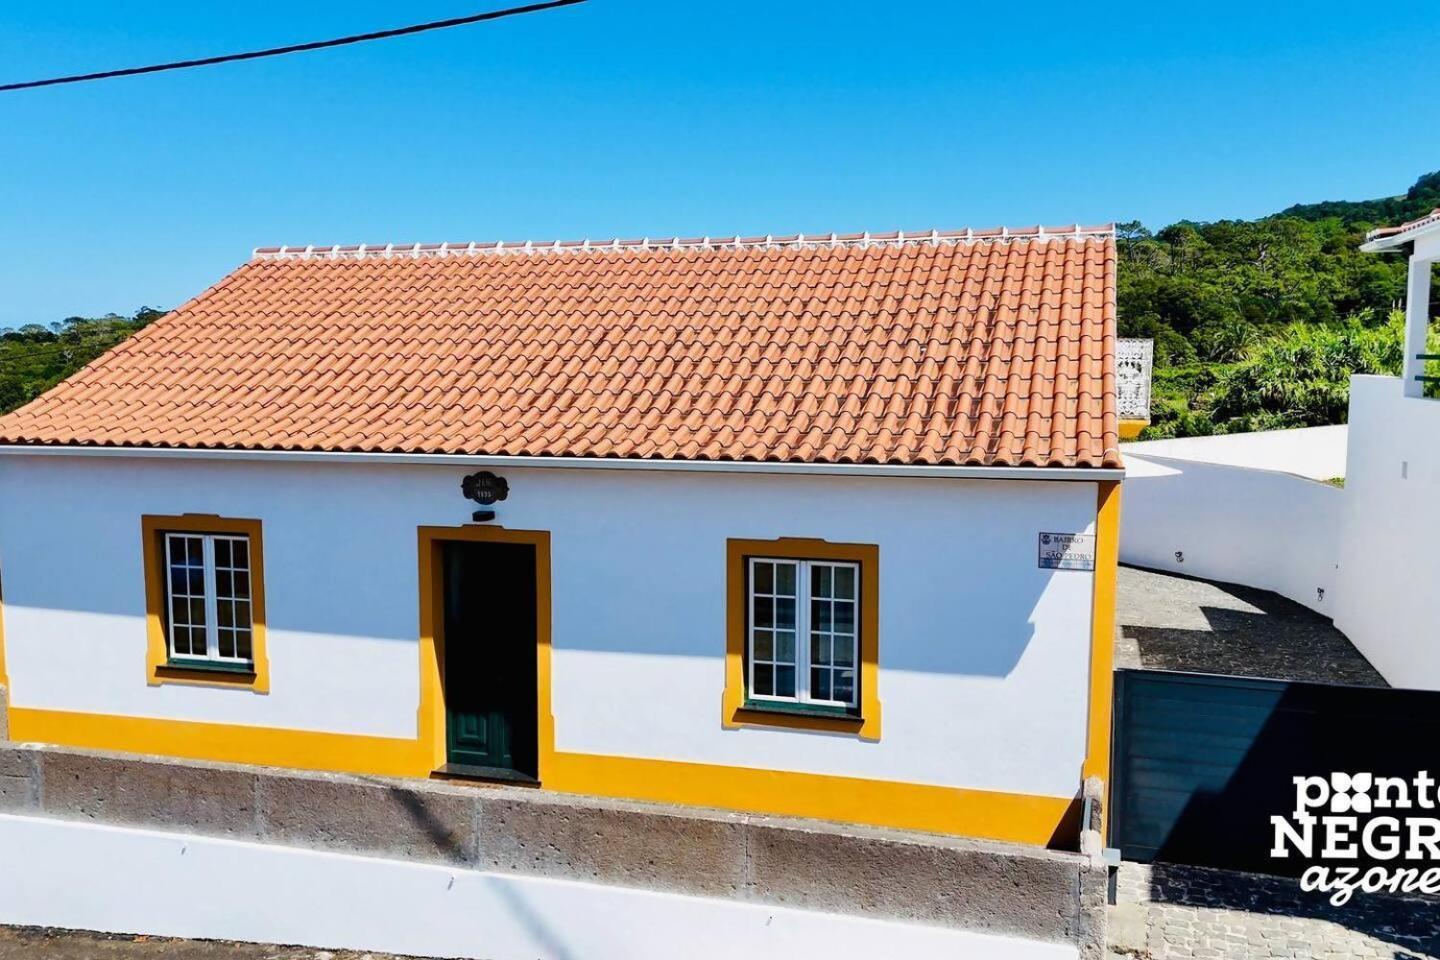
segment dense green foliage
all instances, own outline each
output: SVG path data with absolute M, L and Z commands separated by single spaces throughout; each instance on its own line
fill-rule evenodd
M 1152 425 L 1145 437 L 1178 436 L 1343 422 L 1346 414 L 1350 373 L 1397 373 L 1401 357 L 1400 330 L 1391 315 L 1403 297 L 1407 265 L 1403 257 L 1360 253 L 1359 247 L 1368 229 L 1421 217 L 1440 205 L 1440 172 L 1425 175 L 1402 197 L 1360 202 L 1343 201 L 1294 206 L 1277 215 L 1253 221 L 1179 222 L 1153 234 L 1138 223 L 1121 224 L 1118 230 L 1120 335 L 1153 338 L 1157 344 Z
M 31 324 L 15 329 L 0 330 L 0 413 L 6 412 L 27 402 L 92 361 L 106 351 L 163 314 L 160 310 L 144 306 L 129 318 L 113 315 L 97 318 L 72 317 L 50 325 Z

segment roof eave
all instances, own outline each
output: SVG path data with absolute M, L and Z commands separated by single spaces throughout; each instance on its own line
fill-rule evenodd
M 345 463 L 510 468 L 677 471 L 682 472 L 780 474 L 800 475 L 1071 481 L 1123 480 L 1124 466 L 1100 467 L 829 463 L 785 461 L 751 461 L 529 456 L 205 448 L 109 446 L 52 444 L 0 444 L 0 455 L 61 456 L 97 456 L 147 458 L 174 458 L 340 464 Z

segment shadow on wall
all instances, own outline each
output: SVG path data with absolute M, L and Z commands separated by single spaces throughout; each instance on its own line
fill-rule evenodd
M 938 564 L 925 564 L 906 569 L 888 560 L 882 548 L 880 564 L 880 645 L 882 665 L 888 670 L 999 677 L 1011 674 L 1036 636 L 1036 623 L 1048 620 L 1062 630 L 1079 630 L 1088 640 L 1092 576 L 1089 572 L 1038 570 L 1035 556 L 1027 556 L 1028 569 L 1003 560 L 994 565 L 994 579 L 958 582 Z M 623 599 L 609 600 L 620 592 L 606 589 L 605 581 L 622 575 L 613 570 L 598 570 L 586 581 L 595 589 L 595 602 L 584 631 L 563 633 L 557 620 L 555 640 L 558 648 L 598 652 L 715 658 L 725 650 L 727 622 L 725 575 L 721 567 L 714 580 L 695 590 L 689 580 L 670 591 L 666 606 L 689 609 L 696 628 L 675 632 L 676 616 L 648 616 Z M 1066 599 L 1083 599 L 1083 625 L 1063 615 Z M 652 591 L 668 592 L 662 571 L 649 578 Z M 1042 609 L 1052 591 L 1060 593 L 1055 611 L 1042 615 Z M 910 604 L 894 587 L 905 582 L 909 596 L 923 598 L 923 604 Z M 1053 591 L 1073 578 L 1082 589 Z

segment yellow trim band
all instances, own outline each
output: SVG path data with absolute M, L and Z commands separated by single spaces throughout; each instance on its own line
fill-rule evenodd
M 552 749 L 542 758 L 545 789 L 577 794 L 724 809 L 738 812 L 800 817 L 1047 845 L 1061 832 L 1072 799 L 697 763 L 556 752 Z M 13 739 L 93 749 L 366 775 L 427 778 L 434 767 L 432 746 L 426 741 L 12 707 L 10 718 Z
M 1113 668 L 1116 625 L 1117 579 L 1121 507 L 1121 483 L 1113 481 L 1098 483 L 1096 531 L 1096 553 L 1092 613 L 1092 640 L 1086 761 L 1082 769 L 1082 777 L 1098 776 L 1105 782 L 1107 804 L 1110 781 L 1113 693 Z

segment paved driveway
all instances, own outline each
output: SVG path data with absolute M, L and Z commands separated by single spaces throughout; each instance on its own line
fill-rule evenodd
M 1135 960 L 1415 960 L 1440 958 L 1440 902 L 1360 894 L 1342 908 L 1332 908 L 1320 894 L 1303 892 L 1294 881 L 1198 868 L 1126 863 L 1120 869 L 1116 905 L 1109 908 L 1108 937 L 1111 957 Z
M 1119 573 L 1118 617 L 1122 633 L 1116 649 L 1116 666 L 1310 681 L 1385 686 L 1385 681 L 1330 620 L 1275 593 L 1121 566 Z

